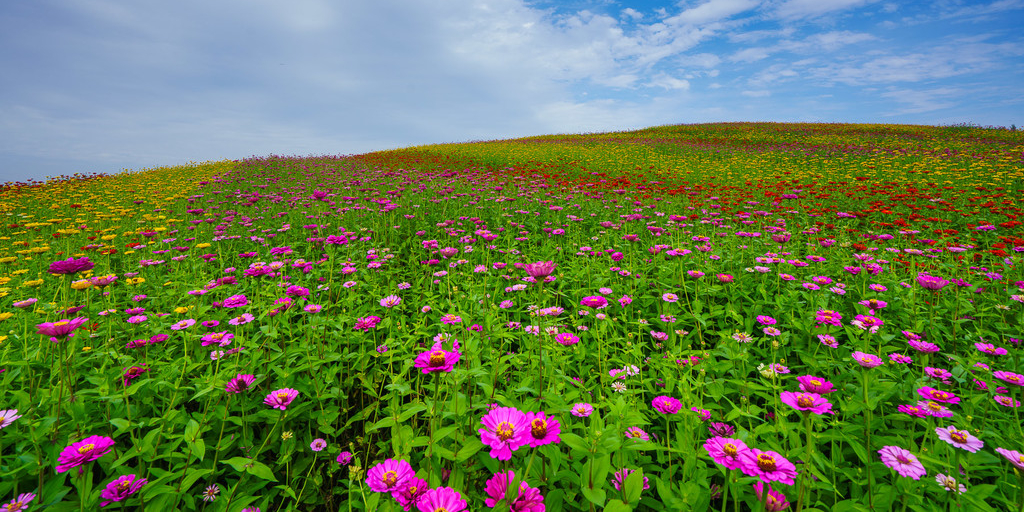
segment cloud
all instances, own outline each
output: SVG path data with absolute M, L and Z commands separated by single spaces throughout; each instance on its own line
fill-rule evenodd
M 729 18 L 735 15 L 757 8 L 761 3 L 759 0 L 711 0 L 698 6 L 685 10 L 673 18 L 674 21 L 687 24 L 700 24 L 717 21 Z
M 779 5 L 775 10 L 775 14 L 780 17 L 786 19 L 813 18 L 818 17 L 840 11 L 848 10 L 860 7 L 874 2 L 878 0 L 786 0 Z

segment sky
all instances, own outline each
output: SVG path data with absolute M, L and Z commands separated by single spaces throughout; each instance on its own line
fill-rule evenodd
M 965 1 L 785 0 L 685 0 L 677 2 L 590 0 L 11 0 L 0 4 L 0 182 L 79 173 L 109 173 L 194 162 L 272 155 L 343 155 L 426 144 L 632 129 L 658 125 L 730 121 L 799 121 L 1024 126 L 1024 0 Z

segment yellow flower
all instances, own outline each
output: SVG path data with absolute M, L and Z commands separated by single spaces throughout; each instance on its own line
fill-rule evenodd
M 189 307 L 178 307 L 174 309 L 175 313 L 182 314 L 187 313 L 191 308 L 192 310 L 192 306 L 187 306 Z
M 211 246 L 211 244 L 209 243 L 200 243 L 196 245 L 195 248 L 207 248 Z M 0 263 L 2 263 L 4 259 L 0 259 Z
M 28 269 L 20 269 L 11 273 L 11 275 L 18 275 L 23 274 L 28 272 Z
M 12 317 L 14 313 L 8 312 L 2 312 L 4 313 L 0 313 L 0 321 L 2 321 Z
M 135 277 L 133 278 L 129 278 L 126 280 L 126 284 L 130 285 L 134 285 L 144 283 L 145 279 L 141 277 Z
M 42 279 L 36 279 L 38 280 L 25 281 L 22 286 L 31 287 L 35 287 L 40 285 L 43 284 L 44 280 Z
M 13 256 L 10 256 L 6 257 L 0 258 L 0 264 L 5 264 L 15 262 L 17 261 L 17 257 Z
M 88 280 L 84 279 L 82 280 L 75 281 L 71 284 L 71 288 L 77 290 L 85 290 L 91 288 L 93 284 Z
M 8 339 L 8 336 L 6 335 L 2 335 L 4 336 L 0 336 L 0 343 L 1 343 L 7 339 Z
M 105 235 L 101 237 L 102 240 L 107 241 L 113 240 L 118 236 L 114 234 L 110 234 L 112 235 Z
M 290 431 L 286 431 L 281 434 L 282 441 L 290 439 L 293 437 L 293 433 Z

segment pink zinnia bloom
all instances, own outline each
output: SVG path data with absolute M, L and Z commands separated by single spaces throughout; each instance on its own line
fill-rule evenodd
M 536 447 L 548 444 L 561 442 L 560 435 L 560 422 L 552 416 L 546 416 L 544 412 L 527 412 L 526 417 L 529 427 L 529 434 L 528 436 L 529 446 Z
M 786 404 L 800 411 L 808 411 L 819 415 L 831 412 L 832 404 L 818 394 L 805 392 L 798 393 L 796 392 L 786 391 L 781 393 L 781 401 Z
M 681 410 L 682 404 L 678 399 L 667 396 L 657 396 L 652 401 L 652 406 L 659 412 L 663 414 L 676 414 Z
M 402 506 L 404 511 L 411 511 L 430 488 L 428 481 L 412 476 L 411 476 L 401 488 L 391 491 L 391 496 Z
M 953 491 L 959 494 L 965 493 L 967 489 L 964 484 L 958 484 L 954 477 L 945 475 L 940 473 L 936 475 L 936 480 L 940 485 L 944 487 L 947 492 Z
M 980 351 L 986 353 L 990 355 L 1003 355 L 1007 354 L 1007 349 L 1000 347 L 996 347 L 990 343 L 986 343 L 976 342 L 975 347 Z
M 898 405 L 898 411 L 905 414 L 915 417 L 927 417 L 931 415 L 929 411 L 925 408 L 919 406 L 913 405 Z
M 35 499 L 37 495 L 34 493 L 22 493 L 6 505 L 0 506 L 0 510 L 4 512 L 18 512 L 28 510 L 28 504 Z
M 414 366 L 422 369 L 422 373 L 426 374 L 434 372 L 450 372 L 454 369 L 454 365 L 460 360 L 461 353 L 457 351 L 447 351 L 442 348 L 441 342 L 436 342 L 431 349 L 418 355 L 415 360 Z
M 509 505 L 509 510 L 519 512 L 543 512 L 544 508 L 543 499 L 538 489 L 532 488 L 524 480 L 520 485 L 516 499 Z M 495 473 L 485 484 L 485 492 L 488 496 L 485 500 L 485 505 L 494 508 L 500 500 L 505 499 L 509 486 L 515 478 L 515 474 L 511 469 L 504 473 Z
M 911 339 L 907 341 L 910 347 L 919 352 L 924 353 L 929 353 L 938 352 L 941 348 L 936 344 L 920 340 Z
M 918 393 L 926 400 L 930 400 L 943 403 L 956 404 L 960 402 L 960 398 L 954 394 L 925 386 L 918 389 Z
M 410 479 L 414 477 L 414 472 L 408 462 L 403 460 L 388 459 L 384 462 L 376 465 L 368 471 L 366 481 L 371 490 L 375 492 L 391 492 L 402 488 Z
M 741 452 L 739 456 L 741 463 L 740 469 L 747 475 L 756 477 L 767 483 L 778 481 L 787 485 L 793 485 L 796 474 L 795 466 L 780 454 L 772 451 L 762 451 L 755 448 L 751 448 L 746 451 Z
M 192 326 L 197 322 L 193 319 L 186 319 L 178 322 L 172 325 L 171 328 L 173 330 L 183 330 Z
M 919 274 L 917 278 L 917 282 L 923 288 L 936 291 L 941 289 L 950 283 L 946 280 L 939 277 L 922 274 Z
M 707 440 L 704 444 L 705 449 L 714 462 L 721 465 L 730 470 L 739 469 L 742 464 L 740 457 L 741 454 L 749 449 L 742 440 L 736 439 L 720 437 L 716 436 Z
M 376 316 L 370 316 L 362 318 L 357 318 L 354 328 L 356 330 L 361 330 L 366 331 L 375 327 L 380 323 L 382 319 Z
M 634 473 L 636 470 L 627 468 L 623 468 L 613 473 L 613 479 L 611 482 L 613 486 L 616 490 L 621 490 L 630 474 Z M 648 476 L 644 475 L 643 478 L 642 491 L 650 488 Z
M 69 338 L 74 336 L 73 332 L 81 326 L 88 322 L 89 318 L 79 317 L 69 320 L 62 320 L 55 322 L 48 322 L 37 325 L 37 334 L 49 336 L 51 341 L 56 343 L 65 338 Z
M 998 447 L 994 450 L 1005 458 L 1019 470 L 1024 471 L 1024 454 L 1018 451 L 1005 449 L 1005 448 Z
M 828 380 L 809 375 L 806 375 L 797 377 L 801 391 L 812 393 L 827 394 L 834 391 L 833 384 Z
M 395 295 L 390 295 L 380 299 L 379 303 L 383 307 L 390 308 L 398 305 L 402 302 L 401 298 Z
M 591 404 L 585 403 L 575 403 L 572 408 L 572 415 L 579 417 L 587 417 L 593 413 L 593 408 Z
M 1024 375 L 1017 374 L 1012 372 L 1004 371 L 993 371 L 993 376 L 997 378 L 1006 382 L 1020 386 L 1024 386 Z
M 882 365 L 883 361 L 878 356 L 857 351 L 852 354 L 854 360 L 863 367 L 868 368 L 873 368 Z
M 905 449 L 895 446 L 886 446 L 881 449 L 878 452 L 883 463 L 904 477 L 908 477 L 917 480 L 926 475 L 926 470 L 913 454 Z
M 938 402 L 929 400 L 927 401 L 919 401 L 917 405 L 927 410 L 932 417 L 941 418 L 950 417 L 954 416 L 953 412 Z
M 228 323 L 231 325 L 237 326 L 244 325 L 253 321 L 254 321 L 254 316 L 249 313 L 245 313 L 237 317 L 231 319 Z
M 264 401 L 265 404 L 273 408 L 285 411 L 291 402 L 297 397 L 299 393 L 297 390 L 289 388 L 283 388 L 272 392 L 267 395 Z
M 225 390 L 232 393 L 240 393 L 250 388 L 255 380 L 255 376 L 250 374 L 237 374 L 237 376 L 229 381 L 226 385 Z
M 638 427 L 628 427 L 624 433 L 626 438 L 633 439 L 639 441 L 650 441 L 650 436 L 646 432 Z
M 776 319 L 772 317 L 763 315 L 758 315 L 755 320 L 760 324 L 766 326 L 773 325 L 777 323 Z
M 227 308 L 232 308 L 245 306 L 249 304 L 246 295 L 234 295 L 227 298 L 223 301 L 223 306 Z
M 74 274 L 78 272 L 93 269 L 95 265 L 90 261 L 88 257 L 83 257 L 79 259 L 71 258 L 64 260 L 59 260 L 51 263 L 48 268 L 49 273 L 54 274 L 67 275 Z
M 231 333 L 224 331 L 222 332 L 208 333 L 201 338 L 201 346 L 206 346 L 215 343 L 222 347 L 229 345 L 234 335 Z
M 1021 405 L 1020 401 L 1008 396 L 1002 395 L 996 395 L 992 398 L 998 403 L 1006 407 L 1010 407 L 1015 408 Z
M 104 507 L 112 503 L 124 501 L 148 482 L 146 478 L 136 479 L 136 475 L 132 474 L 130 475 L 124 475 L 113 481 L 101 492 L 101 496 L 104 500 L 99 506 Z
M 765 483 L 758 481 L 753 485 L 758 501 L 764 500 L 765 510 L 771 512 L 780 512 L 788 508 L 790 504 L 787 500 L 784 494 L 778 492 L 772 489 L 771 484 L 768 484 L 768 495 L 765 499 L 763 495 Z
M 598 309 L 606 307 L 609 301 L 604 297 L 599 295 L 600 296 L 588 296 L 581 299 L 580 304 L 587 307 Z
M 73 443 L 65 448 L 57 459 L 59 464 L 56 468 L 57 473 L 62 473 L 81 465 L 98 459 L 112 450 L 115 443 L 113 439 L 105 436 L 90 436 L 80 441 Z
M 499 460 L 510 460 L 512 452 L 530 442 L 530 423 L 524 413 L 512 407 L 501 407 L 492 410 L 482 418 L 481 422 L 485 427 L 478 430 L 483 443 L 491 447 L 490 456 Z
M 524 270 L 532 277 L 536 279 L 547 277 L 553 272 L 557 265 L 552 261 L 544 261 L 524 265 Z
M 963 449 L 969 452 L 976 452 L 984 446 L 984 442 L 972 435 L 967 430 L 959 430 L 952 426 L 946 427 L 937 427 L 935 430 L 940 439 L 952 445 Z
M 310 445 L 311 450 L 315 452 L 319 452 L 325 449 L 328 445 L 327 441 L 321 438 L 317 438 L 312 441 Z
M 564 332 L 556 335 L 553 339 L 558 343 L 567 346 L 573 345 L 579 342 L 580 338 L 568 332 Z
M 467 502 L 462 498 L 460 493 L 449 487 L 443 487 L 429 490 L 420 498 L 416 506 L 420 512 L 462 512 L 467 510 Z

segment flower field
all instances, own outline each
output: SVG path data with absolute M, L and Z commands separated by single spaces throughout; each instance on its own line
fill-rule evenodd
M 266 157 L 0 186 L 0 511 L 113 509 L 238 511 L 319 510 L 513 511 L 743 510 L 1021 510 L 1024 505 L 1024 368 L 1020 362 L 1024 332 L 1024 137 L 1017 131 L 971 127 L 729 123 L 415 147 L 353 156 Z

